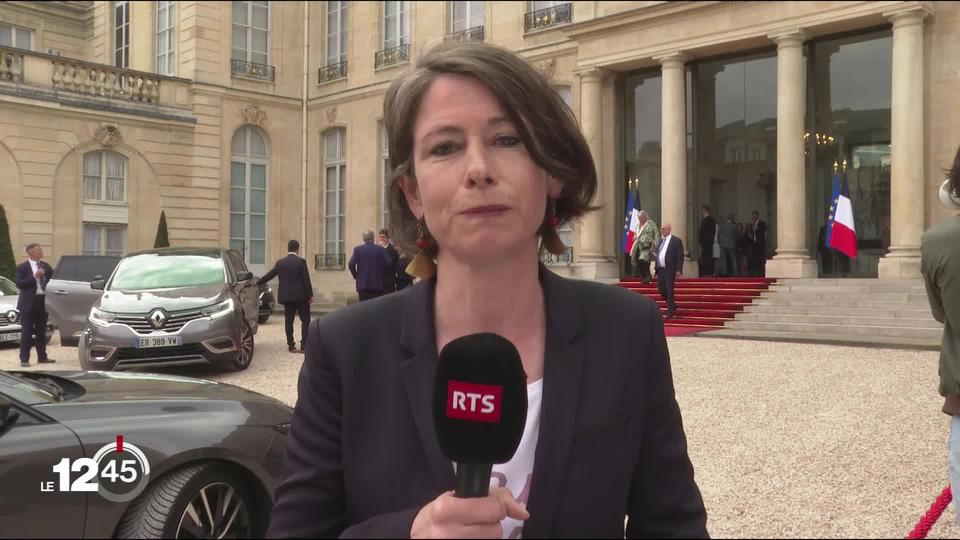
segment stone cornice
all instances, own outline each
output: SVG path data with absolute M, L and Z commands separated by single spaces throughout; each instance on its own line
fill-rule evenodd
M 644 27 L 663 23 L 675 19 L 693 16 L 724 9 L 743 2 L 729 1 L 671 1 L 617 13 L 565 26 L 561 29 L 570 39 L 579 40 L 589 40 L 597 35 L 617 31 L 627 31 L 638 30 Z
M 931 3 L 927 1 L 911 1 L 909 2 L 903 2 L 887 10 L 883 11 L 883 16 L 893 21 L 898 18 L 905 15 L 917 15 L 921 20 L 926 17 L 935 13 Z

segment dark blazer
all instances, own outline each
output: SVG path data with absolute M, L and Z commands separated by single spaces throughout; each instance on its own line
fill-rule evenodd
M 767 244 L 767 224 L 762 220 L 758 220 L 757 224 L 754 228 L 753 222 L 750 222 L 751 230 L 752 231 L 751 238 L 754 244 L 757 248 L 764 249 Z
M 527 508 L 531 516 L 524 526 L 523 537 L 624 537 L 624 517 L 629 516 L 628 537 L 706 537 L 706 514 L 688 454 L 680 411 L 676 401 L 663 325 L 657 305 L 647 298 L 610 285 L 561 278 L 540 265 L 540 278 L 548 305 L 541 423 Z M 432 420 L 432 386 L 438 356 L 433 317 L 435 279 L 425 280 L 401 292 L 348 306 L 312 323 L 298 385 L 298 399 L 288 440 L 283 479 L 276 492 L 268 537 L 408 537 L 415 516 L 423 506 L 455 486 L 454 468 L 440 450 Z
M 397 287 L 399 253 L 395 246 L 391 243 L 388 243 L 385 249 L 390 257 L 391 263 L 390 267 L 385 270 L 383 275 L 384 285 L 384 291 L 393 292 Z
M 390 257 L 386 249 L 376 244 L 367 242 L 355 247 L 347 267 L 356 281 L 356 291 L 384 291 L 384 273 L 394 269 L 394 262 Z
M 659 256 L 659 243 L 657 248 L 656 265 L 657 273 L 660 273 L 662 267 L 669 275 L 675 275 L 676 272 L 682 272 L 684 259 L 684 254 L 683 243 L 681 239 L 675 235 L 671 237 L 671 241 L 667 248 L 665 256 L 666 267 L 661 266 Z
M 259 279 L 258 284 L 266 283 L 275 277 L 279 276 L 279 284 L 277 301 L 282 304 L 291 303 L 304 303 L 314 296 L 312 285 L 306 261 L 302 258 L 293 254 L 288 254 L 287 256 L 278 260 L 273 269 Z
M 35 277 L 29 260 L 27 260 L 16 267 L 15 283 L 20 291 L 17 305 L 17 309 L 21 314 L 26 315 L 31 312 L 37 290 L 37 281 Z M 38 263 L 45 271 L 44 279 L 42 284 L 45 292 L 47 289 L 47 285 L 52 278 L 54 273 L 53 268 L 47 263 L 41 260 Z

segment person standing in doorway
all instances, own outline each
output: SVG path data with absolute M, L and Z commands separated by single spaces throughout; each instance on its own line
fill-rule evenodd
M 54 273 L 53 268 L 47 263 L 41 260 L 44 255 L 42 247 L 38 244 L 30 243 L 26 249 L 29 259 L 18 266 L 16 270 L 15 282 L 20 292 L 17 305 L 21 321 L 21 333 L 19 354 L 21 367 L 29 367 L 30 352 L 35 343 L 39 364 L 54 363 L 55 360 L 48 358 L 46 351 L 46 328 L 48 316 L 45 306 L 45 298 L 47 285 Z
M 300 246 L 298 240 L 289 240 L 288 245 L 288 252 L 287 256 L 278 260 L 273 269 L 258 280 L 258 285 L 268 282 L 275 277 L 279 277 L 278 302 L 284 305 L 285 321 L 285 329 L 289 353 L 303 353 L 307 338 L 310 320 L 310 305 L 313 301 L 313 290 L 306 261 L 299 256 Z M 301 322 L 301 338 L 299 351 L 295 346 L 293 327 L 294 319 L 298 315 Z
M 672 224 L 664 224 L 661 228 L 661 239 L 657 249 L 656 272 L 658 291 L 667 304 L 667 319 L 672 319 L 676 313 L 675 290 L 675 282 L 682 274 L 684 250 L 682 240 L 678 237 L 672 236 Z
M 739 266 L 737 258 L 737 233 L 733 215 L 732 214 L 721 220 L 719 227 L 719 236 L 720 258 L 719 271 L 722 276 L 727 277 L 733 277 L 739 275 Z
M 758 211 L 753 211 L 751 226 L 749 229 L 751 235 L 752 253 L 751 275 L 757 277 L 765 277 L 765 266 L 767 255 L 767 226 L 764 220 L 760 220 Z
M 386 270 L 383 275 L 384 286 L 383 287 L 384 294 L 388 294 L 398 289 L 397 284 L 398 262 L 400 257 L 397 249 L 390 241 L 388 229 L 384 228 L 378 232 L 378 242 L 387 252 L 392 262 L 390 268 Z
M 631 250 L 631 259 L 638 270 L 642 279 L 642 283 L 649 283 L 651 280 L 650 263 L 655 257 L 655 252 L 653 251 L 658 239 L 657 228 L 657 224 L 651 219 L 646 211 L 641 210 L 638 216 L 640 228 Z
M 356 282 L 356 289 L 361 302 L 382 296 L 384 292 L 383 285 L 384 281 L 383 276 L 387 271 L 394 268 L 394 264 L 385 248 L 374 243 L 374 232 L 368 229 L 362 232 L 363 244 L 355 247 L 348 264 L 348 268 Z
M 713 277 L 715 272 L 714 257 L 714 244 L 717 234 L 717 220 L 711 215 L 711 211 L 708 205 L 703 205 L 703 218 L 700 225 L 698 237 L 700 246 L 699 273 L 699 277 Z

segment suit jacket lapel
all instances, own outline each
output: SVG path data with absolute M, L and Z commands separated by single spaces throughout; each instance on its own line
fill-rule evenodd
M 579 311 L 577 299 L 571 295 L 563 278 L 558 277 L 541 265 L 540 269 L 541 283 L 544 288 L 547 324 L 544 363 L 544 380 L 540 430 L 528 503 L 531 518 L 524 524 L 523 537 L 530 538 L 549 536 L 569 457 L 577 413 L 581 378 L 585 352 L 578 338 L 582 335 L 584 322 Z
M 455 477 L 452 463 L 445 457 L 440 449 L 434 426 L 432 408 L 433 385 L 438 356 L 435 333 L 433 306 L 435 286 L 435 278 L 421 282 L 413 287 L 405 301 L 403 314 L 401 320 L 401 343 L 407 355 L 401 366 L 409 404 L 414 420 L 436 488 L 441 491 L 453 490 L 455 486 Z

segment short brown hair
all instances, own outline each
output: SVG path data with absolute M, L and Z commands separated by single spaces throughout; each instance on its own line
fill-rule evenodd
M 956 153 L 952 167 L 947 172 L 947 179 L 949 180 L 948 189 L 950 194 L 956 197 L 960 197 L 960 147 L 958 147 L 957 153 Z
M 400 178 L 406 174 L 416 182 L 413 155 L 414 140 L 413 133 L 420 103 L 434 80 L 442 74 L 472 77 L 490 90 L 515 126 L 528 154 L 535 163 L 563 185 L 561 196 L 555 201 L 556 216 L 562 223 L 596 209 L 590 206 L 597 188 L 597 175 L 593 158 L 571 110 L 543 76 L 521 57 L 505 49 L 483 42 L 447 42 L 436 45 L 421 56 L 413 69 L 397 77 L 390 86 L 384 102 L 384 120 L 389 142 L 390 177 L 389 198 L 391 225 L 395 242 L 410 252 L 415 252 L 418 222 L 409 208 L 400 186 Z M 436 257 L 437 247 L 428 231 L 424 231 L 428 255 Z

